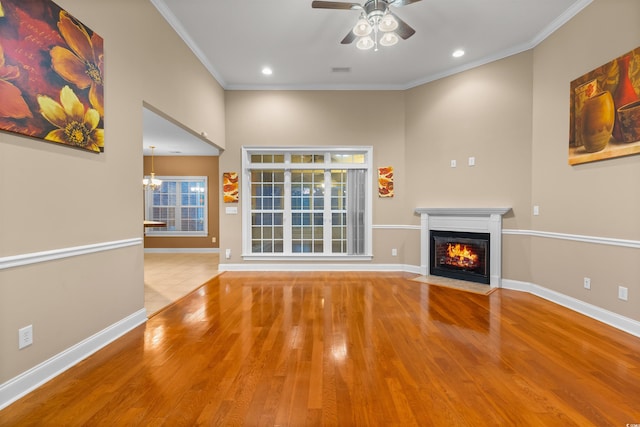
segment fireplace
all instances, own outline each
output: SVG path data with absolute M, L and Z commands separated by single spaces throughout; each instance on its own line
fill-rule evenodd
M 486 284 L 490 284 L 490 233 L 460 232 L 444 230 L 430 230 L 430 274 L 434 275 Z
M 501 287 L 502 229 L 502 217 L 509 212 L 510 208 L 497 207 L 499 208 L 415 208 L 416 213 L 421 216 L 420 273 L 425 276 L 436 275 L 431 269 L 431 233 L 441 231 L 462 233 L 463 239 L 468 239 L 465 233 L 475 236 L 482 234 L 484 239 L 489 236 L 483 262 L 477 261 L 473 263 L 467 262 L 467 267 L 452 269 L 468 273 L 471 269 L 474 276 L 479 275 L 477 263 L 481 264 L 484 269 L 483 276 L 488 276 L 480 283 L 488 283 L 491 288 Z M 467 241 L 462 241 L 459 250 L 463 251 Z M 444 267 L 448 274 L 452 268 Z M 471 280 L 468 276 L 462 280 Z

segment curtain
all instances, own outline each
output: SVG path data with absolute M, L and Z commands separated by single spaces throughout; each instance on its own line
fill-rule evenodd
M 365 253 L 365 206 L 366 184 L 366 170 L 355 169 L 348 171 L 347 176 L 347 253 L 350 255 L 361 255 Z

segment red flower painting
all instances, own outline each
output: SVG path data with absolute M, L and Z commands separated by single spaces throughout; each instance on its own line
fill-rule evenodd
M 0 0 L 0 129 L 95 152 L 104 152 L 104 66 L 103 39 L 53 2 L 46 0 Z

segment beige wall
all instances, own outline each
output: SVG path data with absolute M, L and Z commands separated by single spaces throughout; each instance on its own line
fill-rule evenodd
M 504 228 L 527 229 L 530 225 L 532 102 L 532 69 L 533 53 L 529 51 L 415 88 L 407 92 L 406 113 L 407 192 L 412 196 L 411 207 L 508 207 L 512 209 L 503 220 Z M 529 268 L 529 237 L 504 236 L 503 267 L 504 277 L 524 281 L 531 280 Z M 468 157 L 475 157 L 475 166 L 468 167 Z M 451 168 L 451 160 L 456 160 L 457 167 Z
M 208 197 L 208 235 L 201 237 L 173 237 L 145 236 L 144 248 L 218 248 L 219 200 L 220 192 L 218 166 L 218 157 L 212 156 L 154 156 L 154 170 L 157 176 L 207 176 L 208 187 L 207 191 Z M 144 172 L 147 176 L 151 171 L 151 157 L 144 157 Z M 216 242 L 212 243 L 212 238 L 216 238 Z
M 540 205 L 540 215 L 533 218 L 531 227 L 535 230 L 615 239 L 640 240 L 640 192 L 637 187 L 640 180 L 640 155 L 573 166 L 569 166 L 567 160 L 569 124 L 568 113 L 569 83 L 578 77 L 640 45 L 640 3 L 636 0 L 597 0 L 539 45 L 534 52 L 534 63 L 532 173 L 532 203 Z M 532 241 L 531 271 L 534 283 L 640 321 L 640 274 L 640 249 L 535 237 Z M 618 285 L 629 287 L 629 300 L 624 302 L 617 299 Z M 591 292 L 582 288 L 584 276 L 591 277 Z
M 0 259 L 45 251 L 134 239 L 140 239 L 139 245 L 18 267 L 0 269 L 0 384 L 29 369 L 143 308 L 143 206 L 140 180 L 143 175 L 142 132 L 144 102 L 198 133 L 205 130 L 214 144 L 224 147 L 224 94 L 222 89 L 179 38 L 148 0 L 57 0 L 58 4 L 104 38 L 105 66 L 105 153 L 95 154 L 2 132 L 0 138 Z M 20 351 L 17 347 L 18 328 L 33 324 L 34 344 Z
M 396 168 L 396 183 L 403 183 L 405 179 L 404 156 L 404 93 L 397 91 L 352 92 L 348 91 L 231 91 L 226 93 L 226 114 L 227 148 L 220 158 L 221 172 L 241 171 L 241 146 L 320 146 L 324 145 L 349 146 L 372 146 L 374 150 L 373 167 L 392 165 Z M 400 190 L 396 198 L 390 199 L 374 199 L 373 224 L 406 224 L 413 216 L 407 205 L 407 196 Z M 227 263 L 241 263 L 241 228 L 240 215 L 225 215 L 225 204 L 220 205 L 221 252 L 228 248 L 232 250 L 231 260 L 220 260 Z M 405 242 L 401 237 L 395 236 L 373 247 L 375 253 L 390 252 L 391 247 L 399 248 Z M 371 182 L 372 188 L 378 182 Z

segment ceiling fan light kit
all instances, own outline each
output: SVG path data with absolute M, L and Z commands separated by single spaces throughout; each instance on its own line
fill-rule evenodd
M 406 40 L 414 34 L 415 30 L 391 12 L 390 6 L 401 7 L 421 0 L 367 0 L 364 4 L 314 0 L 311 8 L 354 10 L 361 10 L 361 16 L 353 28 L 341 42 L 343 44 L 349 44 L 356 40 L 356 48 L 366 50 L 373 48 L 377 52 L 379 44 L 386 47 L 396 45 L 400 38 Z
M 356 24 L 352 31 L 356 36 L 361 37 L 365 37 L 369 35 L 373 30 L 373 28 L 365 18 L 363 16 Z
M 371 49 L 376 44 L 370 36 L 366 36 L 364 37 L 360 37 L 357 42 L 356 45 L 357 48 L 362 50 L 366 50 Z
M 393 32 L 387 32 L 389 33 L 384 33 L 382 37 L 380 39 L 380 44 L 383 46 L 387 47 L 392 46 L 398 43 L 399 39 L 397 35 Z

